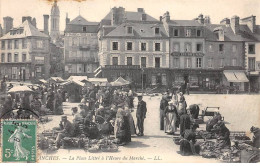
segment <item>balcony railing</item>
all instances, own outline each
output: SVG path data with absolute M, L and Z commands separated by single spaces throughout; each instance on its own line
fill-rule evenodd
M 98 61 L 97 57 L 96 59 L 92 57 L 91 58 L 89 57 L 76 57 L 74 58 L 66 58 L 66 60 L 64 61 L 72 63 L 74 62 L 75 63 L 81 63 L 79 62 L 83 63 L 86 62 L 93 63 L 97 63 Z
M 105 65 L 105 68 L 110 69 L 140 69 L 140 65 Z

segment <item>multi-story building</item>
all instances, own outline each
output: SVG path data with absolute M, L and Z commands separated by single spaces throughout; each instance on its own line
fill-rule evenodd
M 0 78 L 6 77 L 10 80 L 23 80 L 23 81 L 27 80 L 36 81 L 36 79 L 45 78 L 45 79 L 49 77 L 49 67 L 50 69 L 49 60 L 49 46 L 50 40 L 48 36 L 41 32 L 26 19 L 19 27 L 13 28 L 6 34 L 0 38 L 1 47 L 0 52 Z
M 237 29 L 238 25 L 237 24 L 237 17 L 233 17 L 231 20 L 227 18 L 223 19 L 219 24 L 205 24 L 206 39 L 205 43 L 206 43 L 205 47 L 206 57 L 204 65 L 205 65 L 207 70 L 214 70 L 217 72 L 216 75 L 212 75 L 207 78 L 206 82 L 206 86 L 214 89 L 217 85 L 232 86 L 237 86 L 241 92 L 245 90 L 245 84 L 248 80 L 245 74 L 244 57 L 245 53 L 244 46 L 244 42 L 246 39 L 240 34 L 238 34 Z
M 65 77 L 72 75 L 86 75 L 90 77 L 94 77 L 94 72 L 99 65 L 98 58 L 98 41 L 97 36 L 98 22 L 90 22 L 85 19 L 80 15 L 71 21 L 67 17 L 66 21 L 66 25 L 64 41 L 64 50 L 65 72 Z
M 107 77 L 109 81 L 113 81 L 120 76 L 130 81 L 134 81 L 135 83 L 141 85 L 142 82 L 144 86 L 149 85 L 154 85 L 158 84 L 167 85 L 170 80 L 167 79 L 169 74 L 168 70 L 169 66 L 169 44 L 168 35 L 162 23 L 144 12 L 143 8 L 138 8 L 138 12 L 131 12 L 125 11 L 125 9 L 121 7 L 117 8 L 113 7 L 109 13 L 101 22 L 98 37 L 99 35 L 99 58 L 102 71 L 102 77 Z
M 205 61 L 205 35 L 204 22 L 200 19 L 201 22 L 194 20 L 171 20 L 169 12 L 167 12 L 161 17 L 164 25 L 168 29 L 170 45 L 170 60 L 169 60 L 172 82 L 173 86 L 177 86 L 184 82 L 185 86 L 189 81 L 191 87 L 198 88 L 203 86 L 203 81 L 207 76 L 213 74 L 210 72 L 206 72 L 204 63 Z
M 249 91 L 258 92 L 260 89 L 260 77 L 259 72 L 260 74 L 260 25 L 256 25 L 256 16 L 251 16 L 241 19 L 240 20 L 240 29 L 247 38 L 247 40 L 245 40 L 245 68 L 247 72 L 247 75 L 249 79 L 249 83 L 247 87 L 245 88 L 249 90 Z

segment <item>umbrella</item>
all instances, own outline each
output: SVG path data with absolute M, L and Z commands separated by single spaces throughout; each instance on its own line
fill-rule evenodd
M 12 88 L 7 92 L 9 93 L 22 92 L 32 92 L 34 91 L 29 88 L 30 87 L 24 86 L 16 86 Z

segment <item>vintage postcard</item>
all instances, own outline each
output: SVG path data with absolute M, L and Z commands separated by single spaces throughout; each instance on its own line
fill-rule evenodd
M 0 0 L 0 107 L 1 133 L 0 163 L 173 163 L 260 163 L 260 17 L 260 0 L 254 0 L 141 0 Z

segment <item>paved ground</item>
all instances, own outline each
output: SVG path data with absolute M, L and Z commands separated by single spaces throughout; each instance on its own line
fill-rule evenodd
M 147 102 L 148 111 L 146 120 L 145 118 L 145 137 L 132 137 L 132 142 L 125 146 L 119 148 L 119 152 L 113 153 L 87 153 L 82 150 L 70 150 L 60 149 L 57 153 L 52 155 L 58 156 L 62 156 L 66 162 L 86 162 L 93 162 L 97 160 L 101 162 L 122 162 L 126 161 L 131 162 L 220 162 L 214 159 L 206 159 L 199 156 L 188 156 L 184 157 L 178 154 L 179 146 L 175 145 L 172 140 L 172 136 L 166 134 L 162 131 L 159 130 L 159 103 L 162 96 L 157 96 L 151 97 L 145 96 L 143 100 Z M 205 94 L 201 95 L 197 94 L 193 94 L 185 97 L 188 105 L 198 103 L 202 109 L 207 106 L 216 106 L 220 107 L 220 113 L 225 117 L 226 124 L 231 131 L 248 131 L 252 125 L 260 126 L 260 102 L 260 95 L 209 95 Z M 50 116 L 53 120 L 41 127 L 45 129 L 50 129 L 55 126 L 58 126 L 60 120 L 60 116 Z M 77 103 L 64 103 L 64 113 L 69 116 L 69 119 L 72 119 L 71 112 L 71 107 L 77 106 Z M 69 160 L 70 156 L 77 157 L 77 156 L 88 157 L 86 158 L 77 158 L 80 160 Z M 200 125 L 200 129 L 204 129 L 206 125 Z M 135 98 L 135 105 L 137 104 L 137 100 Z M 49 161 L 44 159 L 44 162 L 51 162 Z M 135 112 L 133 112 L 133 117 L 135 117 Z M 113 159 L 109 157 L 113 155 Z M 128 159 L 124 161 L 124 157 Z M 58 162 L 60 161 L 50 161 L 52 162 Z M 131 157 L 134 160 L 130 160 Z

